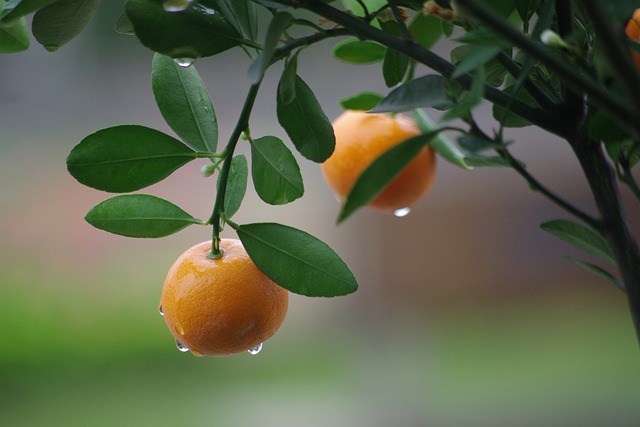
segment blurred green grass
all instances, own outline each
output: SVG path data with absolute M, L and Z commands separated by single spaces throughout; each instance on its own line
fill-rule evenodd
M 281 330 L 257 357 L 246 354 L 220 358 L 199 358 L 177 351 L 155 307 L 155 290 L 126 294 L 97 284 L 92 292 L 79 293 L 73 283 L 39 285 L 5 277 L 13 285 L 0 288 L 0 312 L 5 320 L 0 357 L 0 418 L 6 426 L 66 426 L 173 425 L 178 424 L 228 426 L 264 425 L 417 426 L 634 426 L 639 418 L 640 358 L 623 299 L 615 294 L 569 292 L 455 304 L 420 315 L 390 313 L 389 321 L 383 328 L 360 321 L 354 312 L 352 322 L 339 325 L 329 320 L 315 325 L 295 322 L 301 314 L 294 311 Z M 100 278 L 107 283 L 113 276 Z M 302 303 L 296 296 L 293 305 Z

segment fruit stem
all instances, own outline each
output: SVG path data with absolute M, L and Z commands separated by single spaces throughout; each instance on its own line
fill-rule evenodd
M 220 235 L 223 225 L 224 202 L 229 174 L 233 155 L 237 144 L 243 132 L 247 130 L 249 126 L 249 119 L 263 78 L 261 78 L 250 87 L 238 120 L 234 129 L 225 148 L 226 154 L 219 177 L 216 196 L 212 214 L 209 221 L 212 225 L 212 244 L 211 257 L 219 257 L 222 253 L 220 246 Z

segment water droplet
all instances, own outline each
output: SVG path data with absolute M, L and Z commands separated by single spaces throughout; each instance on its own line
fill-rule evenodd
M 191 66 L 195 62 L 195 58 L 186 57 L 183 57 L 179 58 L 175 58 L 174 60 L 176 64 L 183 68 L 187 68 Z
M 263 343 L 260 343 L 260 344 L 254 347 L 249 349 L 248 352 L 249 354 L 254 355 L 258 354 L 262 349 L 263 347 Z
M 399 209 L 398 209 L 393 213 L 394 215 L 395 216 L 399 218 L 407 216 L 411 211 L 412 210 L 408 207 L 403 208 Z
M 179 351 L 184 352 L 190 351 L 188 350 L 190 349 L 177 340 L 175 342 L 177 347 Z
M 158 307 L 158 311 L 161 316 L 165 316 L 164 315 L 162 304 L 161 303 Z
M 170 12 L 180 12 L 184 10 L 189 7 L 194 0 L 165 0 L 163 3 L 163 7 L 165 11 Z

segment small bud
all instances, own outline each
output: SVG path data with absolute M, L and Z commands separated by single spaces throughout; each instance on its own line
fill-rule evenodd
M 450 21 L 454 20 L 457 16 L 456 12 L 454 10 L 442 7 L 436 1 L 430 0 L 423 3 L 422 13 L 427 16 L 434 16 L 446 21 Z
M 202 166 L 200 171 L 203 177 L 209 177 L 213 175 L 215 173 L 216 169 L 215 165 L 211 164 L 210 164 Z
M 540 39 L 543 44 L 553 47 L 562 48 L 571 48 L 558 34 L 551 30 L 547 29 L 548 30 L 544 30 L 540 36 Z

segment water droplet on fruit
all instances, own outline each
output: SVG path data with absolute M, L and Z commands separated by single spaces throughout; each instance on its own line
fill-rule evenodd
M 184 10 L 190 6 L 193 0 L 165 0 L 163 3 L 163 7 L 165 11 L 170 12 L 180 12 Z
M 175 341 L 176 345 L 176 346 L 180 352 L 186 352 L 190 349 L 177 340 Z
M 179 58 L 175 58 L 174 60 L 176 64 L 183 68 L 187 68 L 191 66 L 195 62 L 195 58 L 186 57 L 183 57 Z
M 411 211 L 412 210 L 408 207 L 403 208 L 399 209 L 398 209 L 394 211 L 393 215 L 399 218 L 407 216 Z
M 161 303 L 158 307 L 158 311 L 161 316 L 165 316 L 164 315 L 162 304 Z
M 263 343 L 260 343 L 260 344 L 248 350 L 248 353 L 252 355 L 256 355 L 261 351 L 263 347 Z

